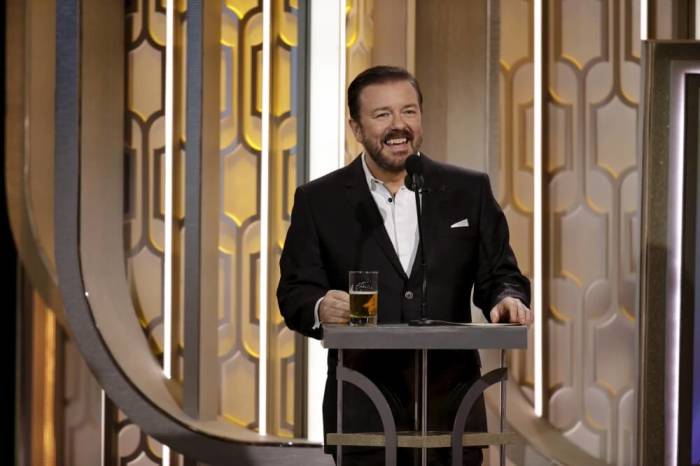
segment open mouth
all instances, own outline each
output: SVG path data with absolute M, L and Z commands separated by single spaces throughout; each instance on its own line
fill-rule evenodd
M 385 145 L 391 148 L 396 149 L 402 149 L 412 140 L 412 136 L 406 132 L 402 131 L 400 132 L 392 132 L 387 135 L 383 141 Z
M 402 137 L 404 138 L 394 138 L 385 140 L 385 144 L 391 146 L 397 146 L 405 144 L 408 142 L 408 138 Z

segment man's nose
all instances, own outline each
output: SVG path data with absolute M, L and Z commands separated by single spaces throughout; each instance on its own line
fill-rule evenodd
M 404 116 L 400 113 L 393 115 L 392 124 L 392 128 L 395 129 L 403 129 L 407 127 L 407 124 L 403 117 Z

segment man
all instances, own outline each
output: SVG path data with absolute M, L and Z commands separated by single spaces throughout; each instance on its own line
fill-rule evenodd
M 297 188 L 291 222 L 280 263 L 281 277 L 277 293 L 280 308 L 288 327 L 314 338 L 321 338 L 323 323 L 345 324 L 349 321 L 348 271 L 353 270 L 379 270 L 378 323 L 398 323 L 420 318 L 421 269 L 419 263 L 415 195 L 404 186 L 406 158 L 419 151 L 423 138 L 421 120 L 422 96 L 416 79 L 403 69 L 385 66 L 370 68 L 357 76 L 348 89 L 351 131 L 365 149 L 350 165 Z M 530 325 L 529 281 L 521 274 L 508 241 L 508 229 L 504 215 L 494 199 L 486 175 L 432 161 L 421 153 L 426 191 L 422 199 L 428 283 L 428 317 L 436 320 L 470 322 L 470 294 L 473 288 L 474 301 L 493 322 L 517 322 Z M 451 430 L 454 415 L 464 393 L 479 374 L 480 364 L 477 351 L 434 351 L 429 354 L 429 430 Z M 414 382 L 413 352 L 403 351 L 357 351 L 345 351 L 345 364 L 373 379 L 390 403 L 399 430 L 414 429 L 412 402 Z M 382 431 L 381 423 L 370 400 L 351 385 L 344 386 L 344 432 Z M 336 382 L 335 378 L 336 352 L 329 352 L 328 371 L 323 410 L 325 433 L 335 431 Z M 344 447 L 342 464 L 383 464 L 383 448 Z M 467 421 L 467 431 L 486 430 L 483 399 L 475 407 Z M 449 449 L 430 449 L 430 464 L 449 464 Z M 464 464 L 481 464 L 481 449 L 465 449 Z M 399 464 L 409 464 L 417 457 L 411 451 L 399 449 Z M 334 447 L 325 450 L 334 454 Z

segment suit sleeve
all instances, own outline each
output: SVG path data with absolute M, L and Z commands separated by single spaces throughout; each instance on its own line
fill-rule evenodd
M 509 243 L 509 232 L 506 219 L 492 192 L 487 174 L 481 178 L 480 232 L 479 257 L 474 292 L 474 302 L 482 311 L 490 322 L 490 310 L 501 300 L 506 297 L 512 297 L 520 299 L 525 305 L 530 306 L 530 282 L 519 270 L 515 256 Z
M 280 280 L 277 290 L 277 298 L 281 313 L 288 327 L 307 336 L 320 339 L 322 335 L 322 328 L 313 329 L 315 321 L 314 308 L 317 301 L 326 294 L 329 288 L 328 281 L 321 257 L 318 232 L 304 188 L 300 187 L 296 190 L 291 220 L 280 261 Z

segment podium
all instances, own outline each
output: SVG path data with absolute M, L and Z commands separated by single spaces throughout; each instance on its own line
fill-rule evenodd
M 337 432 L 327 434 L 326 443 L 337 447 L 337 465 L 342 466 L 342 446 L 376 446 L 385 448 L 385 466 L 396 466 L 398 447 L 422 448 L 422 465 L 426 465 L 427 448 L 451 447 L 452 453 L 452 465 L 461 465 L 463 446 L 500 445 L 500 464 L 505 466 L 505 445 L 517 442 L 516 433 L 504 431 L 506 410 L 506 388 L 503 383 L 507 380 L 505 350 L 527 348 L 527 327 L 508 324 L 467 324 L 433 327 L 410 326 L 405 324 L 353 327 L 342 325 L 324 325 L 322 344 L 325 348 L 338 350 L 337 375 Z M 429 350 L 448 350 L 485 349 L 500 349 L 500 367 L 481 376 L 467 391 L 458 408 L 451 432 L 427 432 L 427 355 Z M 420 430 L 408 432 L 398 432 L 389 404 L 375 384 L 368 377 L 343 365 L 343 353 L 344 349 L 410 349 L 416 352 L 416 363 L 420 362 L 421 369 L 420 384 L 421 401 Z M 343 382 L 355 385 L 367 395 L 379 413 L 384 433 L 342 433 Z M 500 419 L 498 432 L 464 433 L 465 422 L 472 407 L 484 390 L 495 383 L 500 383 Z M 417 407 L 418 400 L 413 400 Z

